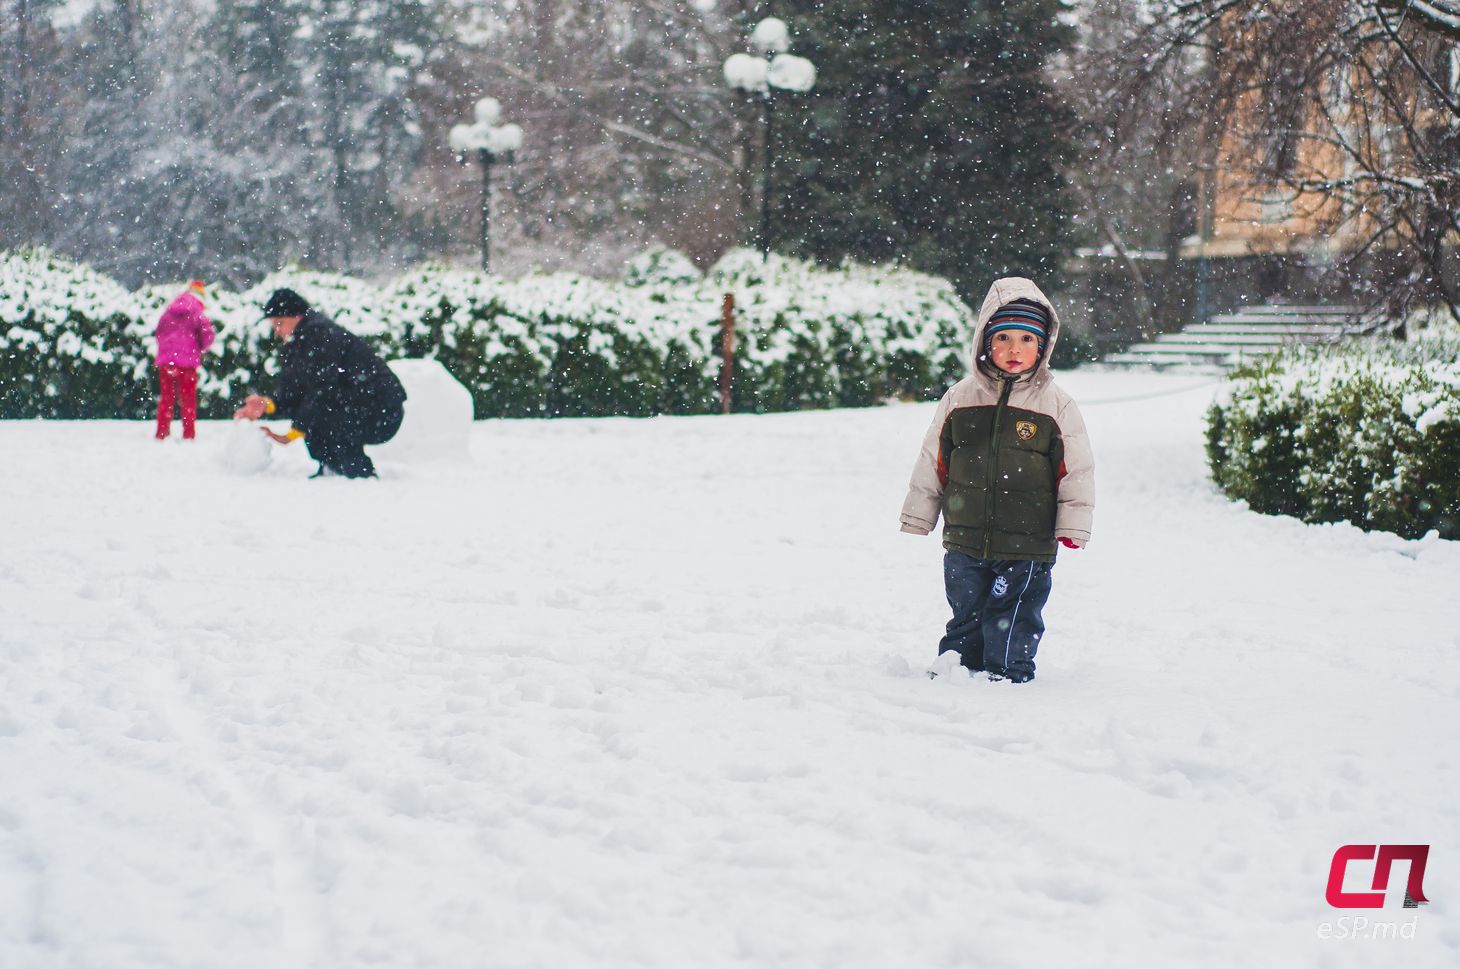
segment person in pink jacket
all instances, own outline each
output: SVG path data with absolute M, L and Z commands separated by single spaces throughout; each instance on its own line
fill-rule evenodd
M 184 440 L 194 439 L 197 410 L 197 374 L 202 354 L 214 341 L 215 333 L 212 323 L 205 314 L 202 300 L 205 290 L 202 280 L 192 280 L 186 290 L 173 300 L 161 315 L 155 331 L 157 342 L 157 362 L 160 386 L 156 438 L 163 441 L 168 437 L 175 401 L 181 410 Z

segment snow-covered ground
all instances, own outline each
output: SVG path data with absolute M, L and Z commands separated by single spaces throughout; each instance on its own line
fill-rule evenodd
M 944 617 L 939 544 L 897 531 L 905 481 L 932 406 L 752 417 L 478 423 L 470 463 L 382 464 L 383 481 L 313 480 L 297 444 L 258 477 L 231 476 L 218 461 L 229 427 L 204 423 L 197 444 L 154 443 L 144 423 L 0 423 L 0 967 L 174 967 L 455 967 L 1452 966 L 1460 964 L 1460 546 L 1256 516 L 1213 493 L 1201 453 L 1201 416 L 1216 387 L 1201 378 L 1077 372 L 1062 380 L 1082 403 L 1097 454 L 1099 497 L 1092 546 L 1060 556 L 1037 681 L 1027 686 L 925 678 Z M 1324 902 L 1331 856 L 1345 843 L 1432 845 L 1424 908 L 1340 912 Z M 1320 938 L 1353 916 L 1413 926 L 1411 939 Z M 1372 867 L 1353 865 L 1347 886 L 1365 891 Z

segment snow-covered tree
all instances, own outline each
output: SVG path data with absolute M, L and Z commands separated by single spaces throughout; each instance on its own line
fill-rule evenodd
M 249 127 L 257 139 L 255 150 L 265 150 L 305 199 L 305 207 L 287 210 L 287 217 L 310 226 L 302 256 L 316 264 L 334 266 L 370 265 L 395 247 L 387 240 L 399 215 L 398 193 L 412 176 L 420 154 L 422 132 L 413 94 L 426 75 L 430 53 L 441 40 L 434 4 L 420 0 L 281 0 L 225 0 L 217 8 L 213 30 L 225 40 L 222 63 L 242 76 L 244 97 L 256 112 L 259 125 Z
M 63 102 L 58 90 L 62 51 L 49 17 L 61 0 L 6 0 L 0 4 L 0 183 L 6 187 L 0 194 L 0 247 L 44 238 L 52 223 L 51 206 L 37 203 L 50 197 L 49 164 L 59 144 L 47 135 L 59 128 Z

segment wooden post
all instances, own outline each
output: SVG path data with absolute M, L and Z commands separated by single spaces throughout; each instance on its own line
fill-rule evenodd
M 722 362 L 719 382 L 722 414 L 730 414 L 732 405 L 732 389 L 735 345 L 734 322 L 734 293 L 726 293 L 723 299 L 721 337 Z

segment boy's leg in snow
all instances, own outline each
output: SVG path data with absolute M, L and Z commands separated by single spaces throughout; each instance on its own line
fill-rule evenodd
M 953 615 L 946 627 L 946 633 L 938 647 L 939 655 L 950 650 L 961 653 L 963 665 L 972 670 L 983 670 L 984 637 L 982 627 L 984 605 L 995 577 L 989 563 L 955 550 L 946 550 L 944 559 L 945 593 Z
M 159 393 L 156 438 L 160 440 L 168 437 L 174 404 L 177 378 L 177 368 L 171 365 L 158 367 Z
M 196 368 L 177 368 L 177 392 L 183 428 L 183 439 L 188 440 L 194 439 L 196 435 L 195 427 L 197 414 L 197 381 L 198 373 Z
M 1020 682 L 1033 679 L 1035 671 L 1035 656 L 1045 629 L 1042 611 L 1052 588 L 1051 563 L 1024 561 L 987 562 L 992 576 L 990 589 L 982 610 L 983 666 L 990 671 Z

